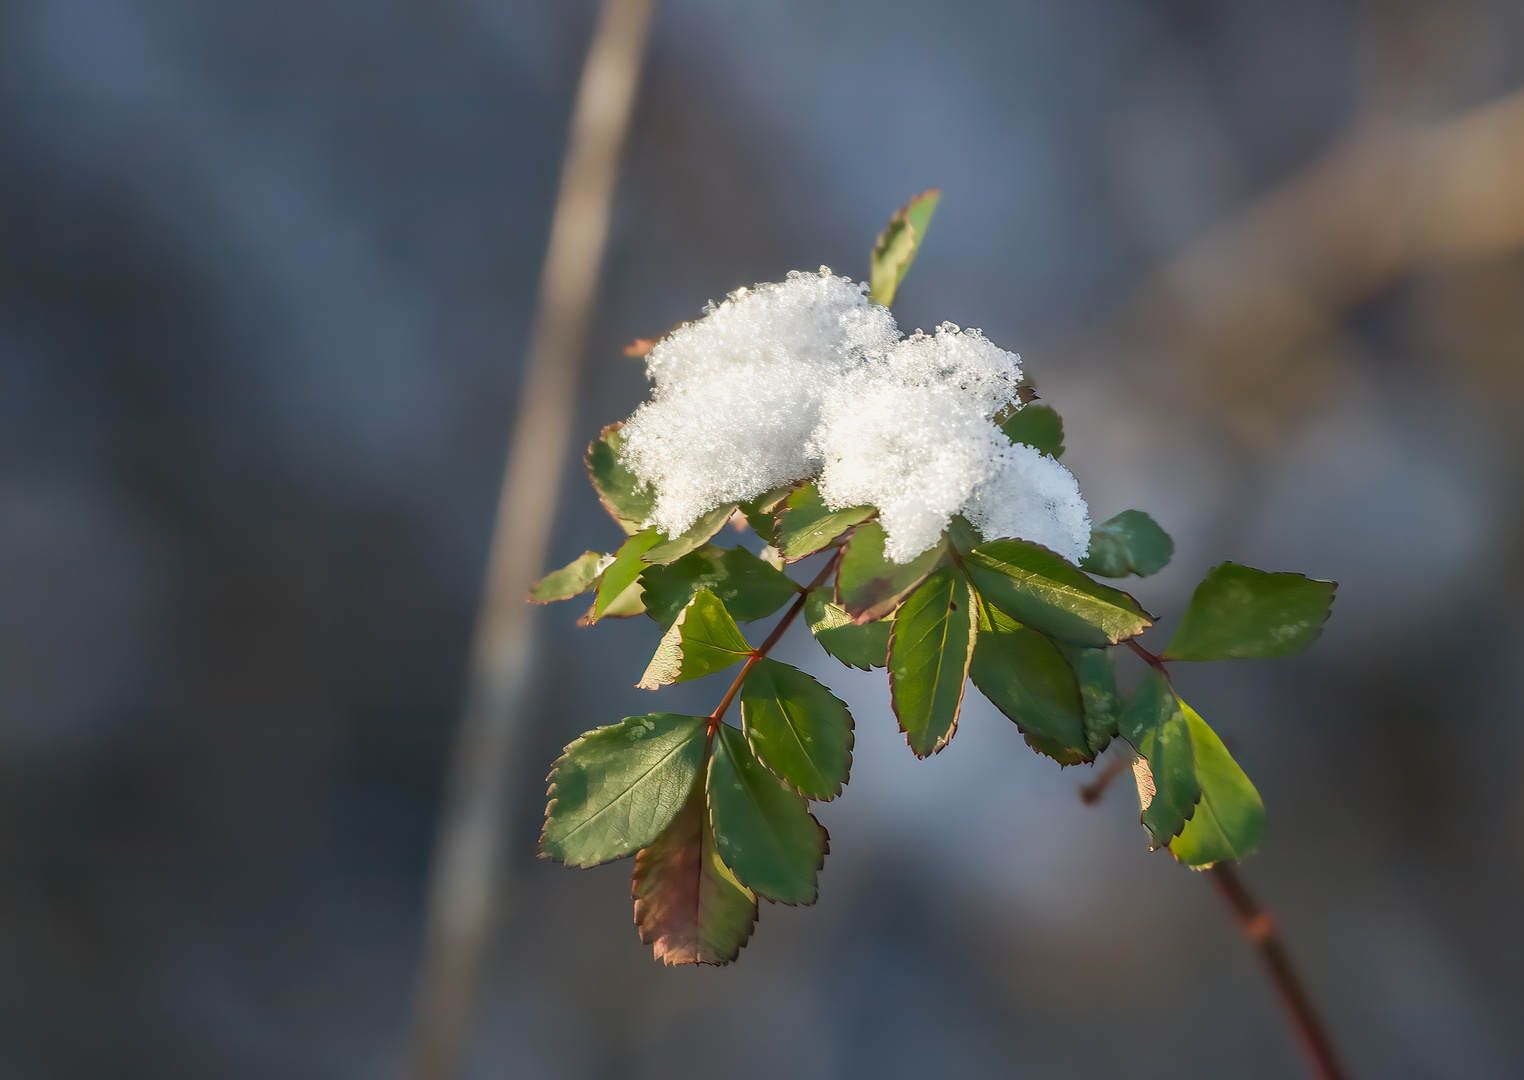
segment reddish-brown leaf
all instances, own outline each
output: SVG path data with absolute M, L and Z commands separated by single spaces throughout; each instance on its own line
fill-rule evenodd
M 704 780 L 701 776 L 692 796 L 664 833 L 637 854 L 632 881 L 635 920 L 642 942 L 652 945 L 654 957 L 669 965 L 700 963 L 722 965 L 734 960 L 751 935 L 757 916 L 756 895 L 741 885 L 720 859 L 706 811 Z

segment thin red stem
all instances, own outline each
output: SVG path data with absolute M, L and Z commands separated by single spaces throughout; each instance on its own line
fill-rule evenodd
M 1222 862 L 1214 865 L 1208 871 L 1220 894 L 1233 912 L 1245 937 L 1261 956 L 1275 990 L 1291 1021 L 1299 1042 L 1318 1080 L 1346 1080 L 1347 1076 L 1336 1056 L 1324 1025 L 1293 966 L 1270 913 L 1261 908 L 1245 887 L 1232 863 Z M 1170 676 L 1165 660 L 1149 651 L 1132 639 L 1127 639 L 1127 646 L 1169 682 Z M 1082 788 L 1082 796 L 1089 802 L 1088 793 Z
M 1134 638 L 1127 638 L 1124 643 L 1151 667 L 1157 671 L 1172 685 L 1171 677 L 1165 662 L 1162 658 L 1152 653 L 1139 644 Z
M 1115 780 L 1132 766 L 1134 756 L 1131 751 L 1125 754 L 1116 754 L 1103 770 L 1090 781 L 1080 786 L 1080 797 L 1085 804 L 1092 805 L 1098 803 Z
M 838 548 L 814 580 L 802 587 L 794 603 L 760 646 L 754 650 L 718 705 L 709 718 L 709 734 L 713 734 L 742 686 L 748 673 L 757 660 L 765 656 L 783 635 L 802 610 L 807 600 L 808 594 L 823 583 L 835 569 L 841 557 L 842 549 Z
M 1220 893 L 1235 915 L 1244 934 L 1260 954 L 1283 1006 L 1289 1015 L 1305 1052 L 1319 1080 L 1346 1080 L 1347 1076 L 1337 1058 L 1325 1028 L 1302 984 L 1279 937 L 1275 921 L 1249 894 L 1232 863 L 1223 862 L 1213 866 L 1209 872 Z

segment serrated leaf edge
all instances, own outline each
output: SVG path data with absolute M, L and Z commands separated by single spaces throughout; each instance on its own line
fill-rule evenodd
M 763 755 L 758 752 L 752 738 L 749 725 L 745 721 L 745 686 L 744 682 L 740 695 L 743 722 L 741 730 L 753 754 L 764 767 L 797 794 L 808 801 L 831 802 L 840 796 L 849 781 L 854 758 L 855 740 L 855 719 L 845 701 L 837 697 L 829 688 L 802 669 L 794 668 L 796 672 L 809 679 L 840 704 L 848 719 L 848 732 L 846 746 L 846 761 L 843 779 L 836 784 L 833 792 L 825 795 L 813 795 L 799 788 L 771 766 Z M 790 721 L 788 729 L 803 750 L 803 744 Z M 747 672 L 748 680 L 752 672 Z
M 546 778 L 547 787 L 546 791 L 547 803 L 544 820 L 536 846 L 536 857 L 560 863 L 568 868 L 583 869 L 605 864 L 635 855 L 635 851 L 598 862 L 568 862 L 557 859 L 543 849 L 548 829 L 559 803 L 556 793 L 556 774 L 575 748 L 590 736 L 598 732 L 620 727 L 627 721 L 636 717 L 628 717 L 616 724 L 603 725 L 583 733 L 563 747 L 561 755 L 554 761 Z M 701 779 L 707 775 L 707 762 L 702 762 L 697 774 Z M 660 761 L 664 761 L 684 745 L 680 745 Z M 701 720 L 706 718 L 694 716 L 689 718 Z M 670 820 L 663 830 L 671 825 Z M 689 714 L 669 714 L 683 716 Z
M 887 655 L 890 661 L 887 666 L 890 685 L 890 704 L 901 733 L 905 735 L 905 743 L 920 760 L 938 753 L 948 745 L 956 733 L 961 719 L 961 709 L 969 679 L 969 670 L 978 635 L 977 618 L 971 613 L 970 618 L 971 623 L 967 655 L 963 665 L 963 678 L 959 688 L 958 699 L 954 707 L 952 720 L 946 732 L 929 751 L 923 753 L 915 749 L 910 743 L 910 736 L 899 713 L 894 690 L 895 681 L 892 661 L 895 637 L 899 629 L 898 618 L 891 632 Z M 972 583 L 964 577 L 971 597 L 978 594 Z M 976 609 L 976 604 L 969 602 L 971 612 Z M 916 587 L 925 583 L 924 578 Z

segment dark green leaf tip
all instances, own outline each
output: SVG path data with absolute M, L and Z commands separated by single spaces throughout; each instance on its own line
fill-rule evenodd
M 1203 661 L 1236 658 L 1265 658 L 1289 656 L 1304 650 L 1320 633 L 1330 614 L 1337 583 L 1293 573 L 1271 573 L 1227 561 L 1212 569 L 1198 587 L 1163 657 L 1170 660 Z
M 1145 577 L 1156 573 L 1168 563 L 1174 552 L 1174 540 L 1147 514 L 1138 510 L 1126 510 L 1093 529 L 1088 552 L 1080 567 L 1087 572 L 1105 577 L 1119 578 L 1131 575 Z
M 1028 445 L 1055 459 L 1061 457 L 1065 451 L 1063 422 L 1059 414 L 1049 406 L 1041 404 L 1027 404 L 1015 411 L 1001 423 L 1000 427 L 1012 443 Z
M 1094 760 L 1087 739 L 1085 703 L 1077 676 L 1064 655 L 1047 637 L 1033 630 L 1019 629 L 1012 631 L 980 631 L 969 672 L 975 685 L 1001 712 L 1016 724 L 1030 747 L 1066 766 Z

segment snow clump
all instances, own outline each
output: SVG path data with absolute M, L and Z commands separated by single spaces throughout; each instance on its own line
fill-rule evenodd
M 987 537 L 1017 537 L 1044 545 L 1076 563 L 1089 545 L 1089 511 L 1069 470 L 1030 447 L 1011 444 L 993 418 L 1019 401 L 1020 358 L 995 346 L 978 331 L 945 323 L 932 335 L 901 336 L 890 312 L 868 300 L 865 286 L 833 275 L 823 266 L 818 274 L 791 272 L 786 281 L 742 289 L 657 344 L 646 360 L 655 391 L 623 427 L 625 462 L 658 493 L 650 524 L 675 537 L 715 505 L 744 500 L 794 481 L 815 477 L 824 503 L 833 509 L 866 504 L 879 508 L 889 558 L 904 564 L 934 545 L 953 514 L 963 513 Z
M 652 400 L 641 406 L 623 427 L 625 464 L 658 492 L 651 523 L 670 536 L 678 536 L 706 511 L 727 502 L 745 500 L 820 471 L 809 453 L 810 436 L 820 421 L 825 393 L 847 370 L 871 356 L 880 356 L 901 336 L 888 310 L 869 301 L 863 287 L 823 269 L 817 274 L 794 272 L 783 282 L 738 289 L 720 305 L 709 304 L 703 318 L 685 325 L 656 344 L 647 357 L 647 374 L 655 385 Z

